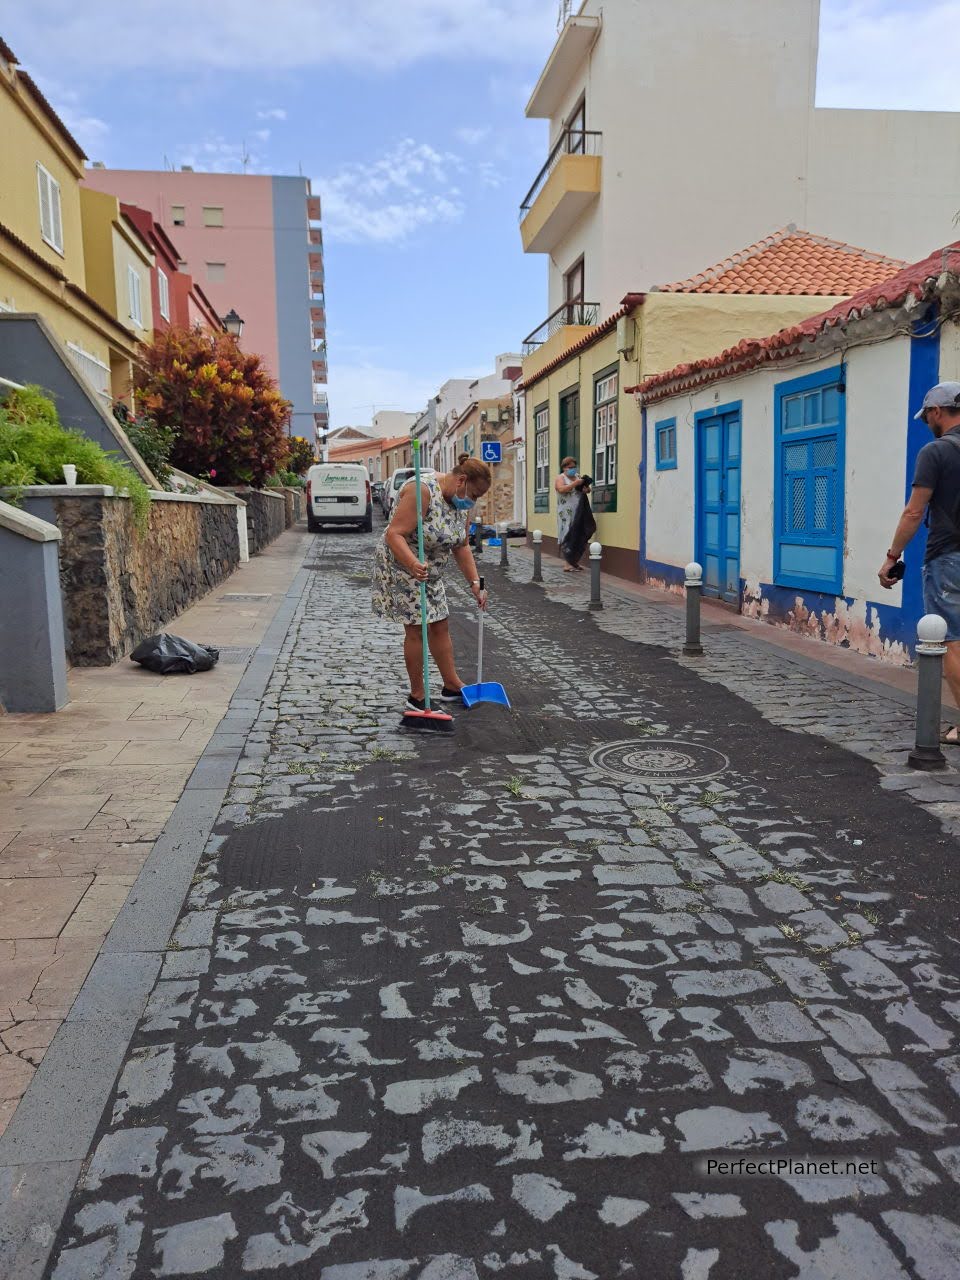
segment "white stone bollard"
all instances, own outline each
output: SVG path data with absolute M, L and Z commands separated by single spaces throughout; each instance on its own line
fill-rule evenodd
M 600 581 L 602 550 L 602 545 L 596 541 L 590 544 L 591 594 L 589 605 L 590 611 L 603 609 L 600 594 Z
M 918 642 L 917 646 L 918 670 L 915 747 L 908 756 L 908 766 L 919 770 L 932 771 L 946 768 L 946 761 L 940 746 L 941 687 L 947 622 L 939 615 L 927 614 L 920 618 L 917 629 Z
M 500 522 L 497 526 L 500 538 L 500 567 L 507 567 L 508 563 L 507 526 L 507 522 Z
M 700 631 L 700 609 L 702 594 L 702 566 L 696 562 L 691 562 L 685 567 L 686 623 L 686 636 L 682 651 L 683 656 L 701 656 L 703 652 Z

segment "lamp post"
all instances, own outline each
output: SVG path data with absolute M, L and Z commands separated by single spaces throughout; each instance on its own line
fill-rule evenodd
M 222 321 L 225 331 L 238 340 L 239 340 L 242 334 L 244 323 L 243 319 L 238 315 L 235 309 L 231 308 L 230 312 L 226 316 L 222 317 Z

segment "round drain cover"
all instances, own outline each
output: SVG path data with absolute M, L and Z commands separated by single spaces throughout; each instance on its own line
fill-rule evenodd
M 729 760 L 721 752 L 701 744 L 665 739 L 624 741 L 604 745 L 594 750 L 589 757 L 590 762 L 597 768 L 616 777 L 631 781 L 679 782 L 707 780 L 729 768 Z

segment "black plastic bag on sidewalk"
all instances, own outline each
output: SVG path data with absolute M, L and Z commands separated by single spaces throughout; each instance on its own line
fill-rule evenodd
M 189 674 L 209 670 L 219 661 L 219 650 L 210 646 L 200 645 L 168 633 L 161 633 L 143 640 L 130 655 L 131 660 L 154 672 L 165 675 L 182 673 Z
M 589 499 L 586 491 L 582 489 L 577 507 L 568 530 L 559 548 L 567 562 L 572 565 L 578 564 L 597 528 Z

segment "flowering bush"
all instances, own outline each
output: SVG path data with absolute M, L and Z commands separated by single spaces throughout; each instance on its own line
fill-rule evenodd
M 304 475 L 311 465 L 317 461 L 313 444 L 303 437 L 299 436 L 294 436 L 289 438 L 289 456 L 286 468 L 297 475 Z
M 211 478 L 219 485 L 250 485 L 261 488 L 268 477 L 285 467 L 289 450 L 287 431 L 292 406 L 283 398 L 258 355 L 244 353 L 230 334 L 205 332 L 198 327 L 191 330 L 172 328 L 156 335 L 150 344 L 141 344 L 134 386 L 142 414 L 176 433 L 169 461 L 194 475 Z
M 126 434 L 164 490 L 170 489 L 171 469 L 169 463 L 176 435 L 172 427 L 159 425 L 147 417 L 134 418 L 125 402 L 117 401 L 113 407 L 114 416 L 122 426 Z

